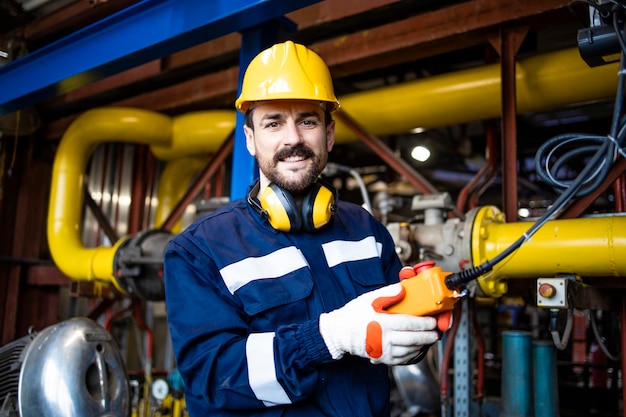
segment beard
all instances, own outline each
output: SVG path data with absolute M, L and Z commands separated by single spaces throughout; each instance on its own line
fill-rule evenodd
M 310 184 L 314 183 L 319 175 L 323 170 L 327 160 L 327 156 L 318 156 L 309 148 L 303 145 L 297 145 L 295 147 L 284 149 L 275 154 L 273 158 L 261 161 L 258 161 L 259 167 L 268 180 L 295 195 L 299 194 L 307 188 Z M 310 159 L 313 163 L 308 168 L 296 178 L 289 178 L 277 169 L 277 164 L 282 160 L 292 156 L 303 156 Z

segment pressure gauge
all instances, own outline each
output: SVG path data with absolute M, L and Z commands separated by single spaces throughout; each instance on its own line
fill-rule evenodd
M 165 379 L 157 379 L 153 381 L 151 389 L 152 395 L 154 398 L 161 401 L 165 399 L 169 393 L 169 385 Z

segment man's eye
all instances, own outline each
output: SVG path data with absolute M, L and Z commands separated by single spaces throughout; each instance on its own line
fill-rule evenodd
M 266 123 L 266 128 L 273 129 L 277 128 L 278 126 L 279 128 L 279 123 L 277 122 L 271 122 L 267 124 Z
M 317 122 L 313 120 L 303 120 L 302 123 L 302 125 L 310 127 L 313 127 L 317 125 Z

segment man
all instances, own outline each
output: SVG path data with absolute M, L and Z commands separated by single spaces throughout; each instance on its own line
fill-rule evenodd
M 334 123 L 330 114 L 339 107 L 328 69 L 320 57 L 303 46 L 289 41 L 264 50 L 248 66 L 236 107 L 246 115 L 245 132 L 247 148 L 259 163 L 259 180 L 249 188 L 248 198 L 235 201 L 195 223 L 171 241 L 165 256 L 165 278 L 168 319 L 178 367 L 186 385 L 186 401 L 191 416 L 386 416 L 390 415 L 388 365 L 410 362 L 438 338 L 433 318 L 384 313 L 385 306 L 401 300 L 403 291 L 397 279 L 401 266 L 391 238 L 385 227 L 360 206 L 337 200 L 336 191 L 319 177 L 334 143 Z

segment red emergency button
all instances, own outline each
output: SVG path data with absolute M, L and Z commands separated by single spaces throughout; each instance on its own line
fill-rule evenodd
M 539 295 L 545 298 L 551 298 L 555 296 L 557 291 L 555 287 L 552 285 L 548 283 L 542 283 L 539 287 L 538 291 Z

